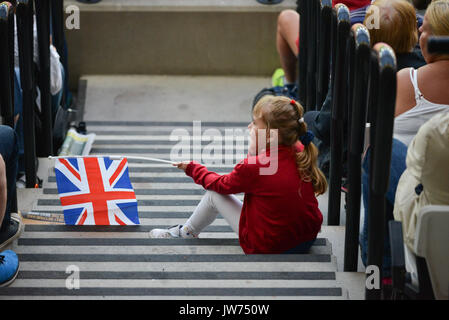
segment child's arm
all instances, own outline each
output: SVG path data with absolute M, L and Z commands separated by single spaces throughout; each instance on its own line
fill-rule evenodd
M 195 162 L 177 164 L 177 167 L 184 170 L 187 175 L 193 178 L 196 183 L 203 186 L 205 189 L 214 191 L 221 194 L 234 194 L 249 191 L 251 186 L 251 173 L 248 165 L 243 161 L 237 165 L 231 173 L 224 175 L 220 175 L 214 172 L 210 171 L 204 166 Z

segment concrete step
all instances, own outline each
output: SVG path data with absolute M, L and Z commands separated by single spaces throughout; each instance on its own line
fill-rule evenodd
M 308 255 L 244 255 L 238 243 L 238 237 L 221 217 L 212 223 L 198 239 L 150 239 L 147 233 L 154 227 L 165 227 L 184 222 L 190 215 L 205 190 L 185 178 L 183 173 L 166 165 L 129 159 L 130 177 L 139 202 L 140 226 L 126 227 L 74 227 L 62 225 L 27 225 L 20 239 L 11 246 L 19 255 L 21 267 L 18 279 L 12 286 L 0 292 L 0 298 L 79 299 L 117 299 L 339 299 L 356 298 L 360 296 L 353 288 L 361 284 L 359 275 L 339 275 L 339 262 L 342 258 L 341 245 L 342 232 L 332 227 L 323 227 L 318 239 Z M 202 119 L 202 131 L 215 128 L 212 136 L 224 135 L 227 128 L 245 130 L 252 97 L 247 92 L 260 90 L 270 79 L 252 78 L 186 77 L 112 77 L 86 76 L 87 89 L 84 93 L 84 114 L 88 131 L 97 133 L 92 154 L 106 153 L 120 148 L 127 152 L 131 146 L 147 151 L 138 155 L 152 155 L 153 147 L 160 148 L 160 157 L 168 158 L 172 142 L 170 137 L 175 129 L 185 129 L 182 135 L 191 135 L 194 129 L 192 121 Z M 21 193 L 33 199 L 28 201 L 32 210 L 62 216 L 53 169 L 53 160 L 40 159 L 40 176 L 44 181 L 42 190 Z M 65 285 L 68 275 L 66 271 L 71 264 L 80 269 L 81 286 L 80 290 L 68 290 Z M 208 167 L 220 173 L 230 172 L 234 163 L 219 163 Z M 326 223 L 327 199 L 325 195 L 318 198 Z M 147 91 L 153 85 L 160 89 Z

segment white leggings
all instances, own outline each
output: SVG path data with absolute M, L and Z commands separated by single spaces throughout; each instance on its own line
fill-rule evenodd
M 197 235 L 206 227 L 214 221 L 219 213 L 220 213 L 229 224 L 234 232 L 238 235 L 239 227 L 239 222 L 243 203 L 234 195 L 224 195 L 211 191 L 207 190 L 203 197 L 191 216 L 184 225 L 189 228 L 193 234 Z

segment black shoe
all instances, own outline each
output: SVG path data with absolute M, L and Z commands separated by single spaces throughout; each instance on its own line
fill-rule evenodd
M 21 229 L 22 224 L 21 221 L 17 221 L 16 219 L 11 219 L 8 225 L 4 226 L 0 229 L 0 250 L 7 245 L 20 236 L 22 227 Z

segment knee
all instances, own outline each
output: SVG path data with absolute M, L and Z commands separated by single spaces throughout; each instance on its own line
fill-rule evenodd
M 206 190 L 205 196 L 209 202 L 213 207 L 215 207 L 215 203 L 217 203 L 217 200 L 224 196 L 214 191 L 210 190 Z
M 11 150 L 14 146 L 16 142 L 17 139 L 16 138 L 15 131 L 10 127 L 5 125 L 1 125 L 0 128 L 0 141 L 1 141 L 3 145 L 5 145 L 8 150 Z
M 277 23 L 278 31 L 281 32 L 284 30 L 286 30 L 292 26 L 292 22 L 299 21 L 299 15 L 296 11 L 289 9 L 285 10 L 284 10 L 279 14 Z
M 15 132 L 11 127 L 2 125 L 0 127 L 0 136 L 1 146 L 0 150 L 2 155 L 5 160 L 15 156 L 16 153 L 17 155 L 18 149 L 18 144 L 17 137 Z

